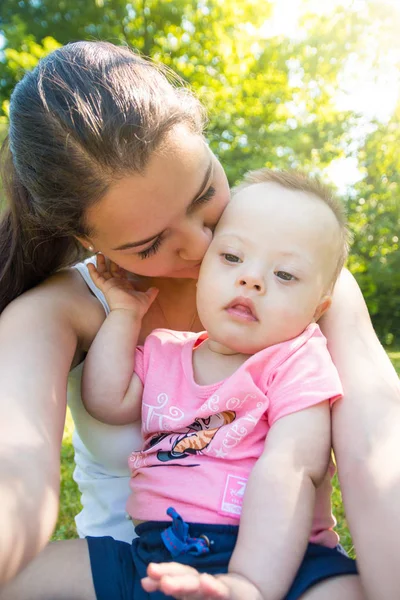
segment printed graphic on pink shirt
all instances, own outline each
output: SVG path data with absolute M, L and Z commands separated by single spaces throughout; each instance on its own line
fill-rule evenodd
M 223 411 L 223 412 L 210 415 L 206 417 L 197 417 L 189 426 L 166 433 L 164 432 L 157 433 L 145 441 L 144 452 L 152 449 L 156 452 L 157 460 L 163 463 L 179 459 L 184 459 L 192 455 L 200 454 L 206 450 L 220 429 L 225 426 L 233 422 L 236 416 L 235 411 Z M 136 459 L 135 464 L 135 468 L 140 468 L 141 464 Z M 190 464 L 182 466 L 194 466 L 196 465 Z M 158 449 L 154 448 L 158 445 Z
M 222 403 L 219 395 L 215 394 L 208 398 L 198 410 L 201 416 L 192 416 L 193 420 L 189 425 L 184 425 L 187 417 L 182 409 L 174 404 L 166 393 L 160 393 L 156 399 L 155 404 L 144 401 L 142 408 L 142 424 L 145 443 L 142 451 L 132 453 L 130 460 L 130 468 L 137 469 L 147 466 L 161 466 L 154 463 L 154 459 L 161 463 L 185 459 L 191 456 L 202 454 L 212 455 L 218 458 L 225 458 L 229 452 L 239 444 L 256 426 L 260 417 L 265 412 L 265 406 L 260 401 L 254 404 L 256 396 L 252 394 L 246 394 L 241 398 L 235 397 L 225 398 Z M 199 466 L 199 464 L 185 461 L 181 466 Z M 237 413 L 235 409 L 241 411 L 241 416 L 237 418 Z M 150 464 L 150 456 L 154 458 Z

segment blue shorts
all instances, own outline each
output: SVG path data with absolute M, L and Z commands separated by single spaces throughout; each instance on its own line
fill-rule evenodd
M 132 544 L 116 541 L 110 537 L 87 537 L 93 579 L 97 600 L 173 600 L 171 596 L 156 592 L 149 594 L 142 589 L 141 580 L 146 574 L 147 565 L 151 562 L 168 562 L 175 561 L 192 566 L 202 572 L 213 574 L 226 573 L 228 564 L 237 539 L 238 527 L 226 525 L 189 524 L 189 540 L 205 540 L 209 549 L 205 553 L 201 550 L 194 553 L 190 550 L 175 557 L 165 543 L 165 532 L 171 530 L 171 522 L 146 522 L 135 527 L 138 537 L 133 540 Z M 284 600 L 296 600 L 311 587 L 322 580 L 337 576 L 357 574 L 356 562 L 348 557 L 340 546 L 333 549 L 310 543 L 292 586 Z

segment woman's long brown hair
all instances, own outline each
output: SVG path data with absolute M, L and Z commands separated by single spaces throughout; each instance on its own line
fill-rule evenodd
M 17 84 L 11 97 L 9 134 L 3 145 L 1 155 L 3 184 L 7 202 L 0 225 L 0 312 L 13 299 L 61 268 L 72 264 L 83 257 L 84 252 L 74 236 L 90 235 L 85 223 L 85 214 L 89 206 L 100 200 L 112 182 L 127 174 L 143 171 L 151 154 L 170 130 L 179 123 L 184 123 L 193 131 L 201 133 L 204 125 L 204 113 L 198 100 L 168 71 L 137 55 L 128 49 L 103 42 L 77 42 L 58 49 L 45 58 Z

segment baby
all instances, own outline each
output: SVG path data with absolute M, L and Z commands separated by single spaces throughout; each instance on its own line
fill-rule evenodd
M 264 169 L 250 174 L 235 192 L 218 225 L 211 244 L 202 263 L 197 288 L 198 315 L 206 331 L 200 334 L 156 329 L 141 347 L 136 347 L 142 320 L 158 291 L 137 292 L 125 273 L 98 256 L 97 268 L 90 264 L 91 277 L 107 298 L 110 312 L 92 345 L 85 362 L 82 391 L 86 409 L 98 419 L 111 424 L 126 424 L 141 418 L 144 444 L 129 456 L 132 492 L 127 507 L 139 537 L 130 545 L 107 538 L 87 538 L 96 598 L 148 598 L 146 592 L 157 592 L 154 598 L 219 598 L 293 600 L 300 597 L 314 584 L 339 575 L 357 574 L 355 564 L 340 549 L 331 516 L 328 467 L 330 455 L 330 404 L 342 394 L 339 379 L 316 321 L 330 306 L 333 286 L 346 258 L 348 237 L 343 209 L 325 186 L 296 172 L 282 173 Z M 354 598 L 345 592 L 348 577 L 343 579 L 344 598 Z M 116 594 L 123 586 L 127 596 Z M 173 523 L 166 522 L 166 511 Z

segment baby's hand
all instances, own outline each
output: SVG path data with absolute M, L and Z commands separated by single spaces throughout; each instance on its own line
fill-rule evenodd
M 200 573 L 193 567 L 171 562 L 158 564 L 152 563 L 148 566 L 147 577 L 142 579 L 142 586 L 148 592 L 160 591 L 179 600 L 263 600 L 259 591 L 253 584 L 242 576 L 231 574 L 213 576 L 206 573 Z
M 88 264 L 88 269 L 93 282 L 103 293 L 111 310 L 123 309 L 133 311 L 138 318 L 142 319 L 156 297 L 158 292 L 156 288 L 150 288 L 145 292 L 137 291 L 132 283 L 127 277 L 127 272 L 111 261 L 109 261 L 109 266 L 107 266 L 104 255 L 98 253 L 97 258 L 97 267 L 91 263 Z

